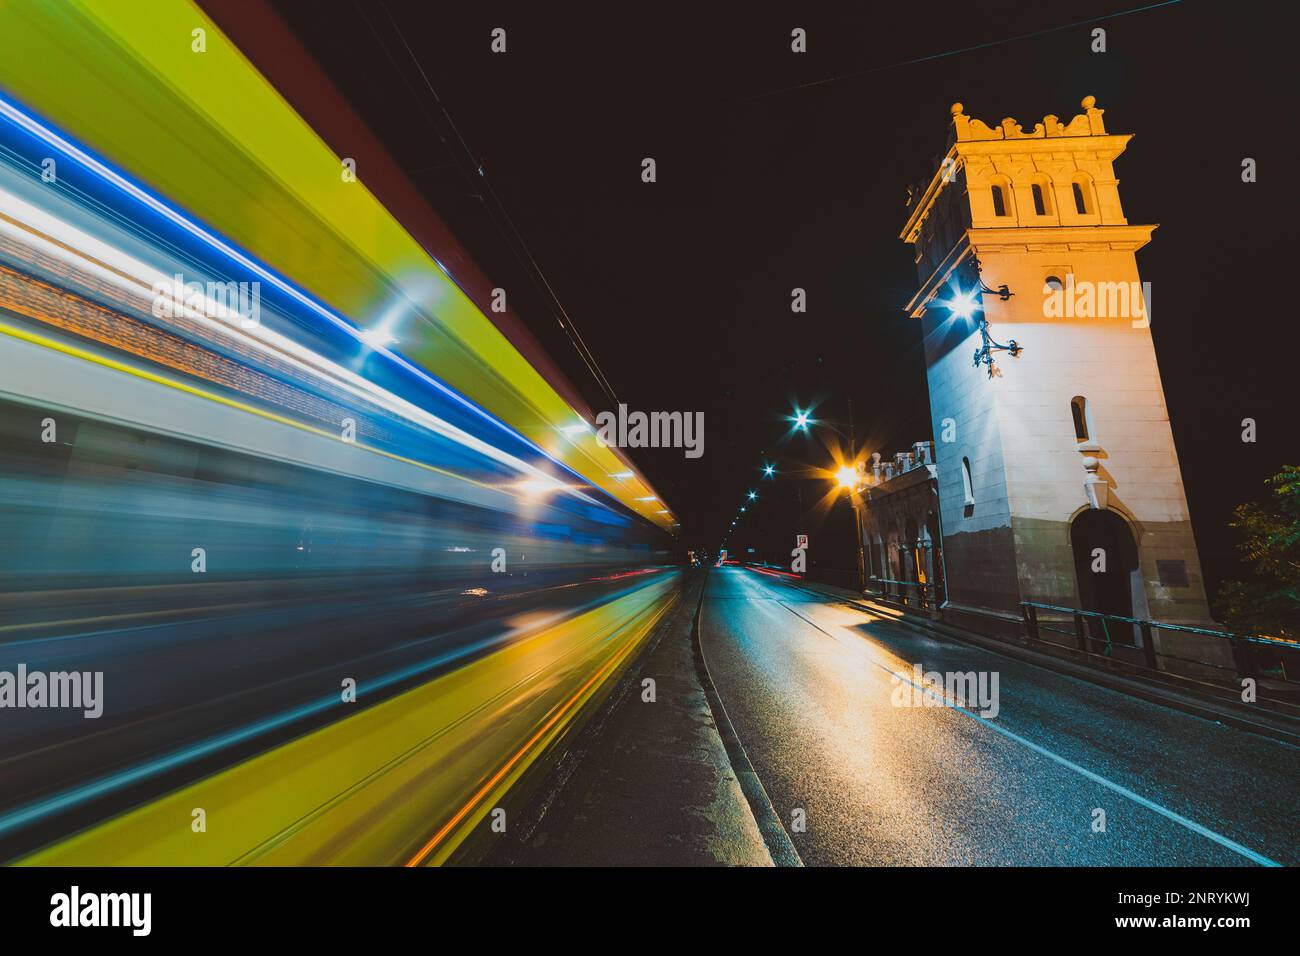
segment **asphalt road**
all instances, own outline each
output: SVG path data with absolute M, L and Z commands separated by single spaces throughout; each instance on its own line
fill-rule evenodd
M 1130 697 L 978 648 L 940 639 L 806 590 L 775 576 L 738 568 L 721 568 L 708 577 L 701 621 L 701 644 L 712 680 L 749 758 L 806 865 L 1244 865 L 1300 863 L 1300 834 L 1294 801 L 1295 780 L 1300 779 L 1300 748 Z M 914 689 L 916 663 L 927 672 L 975 672 L 998 676 L 997 710 L 972 700 L 964 709 L 938 703 L 935 695 Z

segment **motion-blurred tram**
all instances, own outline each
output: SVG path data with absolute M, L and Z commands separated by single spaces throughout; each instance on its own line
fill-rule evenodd
M 192 573 L 190 552 L 201 547 L 213 577 L 399 573 L 472 580 L 504 567 L 506 574 L 646 563 L 666 559 L 668 538 L 516 432 L 445 387 L 438 388 L 323 322 L 310 326 L 291 298 L 254 279 L 259 314 L 254 328 L 211 303 L 159 314 L 156 291 L 159 276 L 217 276 L 217 285 L 234 284 L 239 263 L 185 251 L 158 216 L 82 188 L 70 163 L 55 183 L 44 182 L 24 132 L 9 126 L 0 171 L 0 297 L 4 327 L 0 341 L 10 373 L 0 384 L 6 402 L 0 506 L 8 545 L 0 555 L 0 572 L 15 587 L 96 582 L 138 584 L 180 579 Z
M 115 863 L 362 862 L 438 861 L 451 852 L 494 794 L 613 676 L 672 601 L 676 553 L 670 513 L 626 460 L 597 442 L 578 414 L 369 195 L 312 205 L 263 169 L 234 184 L 195 172 L 185 184 L 196 203 L 211 189 L 243 189 L 251 208 L 282 211 L 258 224 L 226 220 L 265 242 L 261 258 L 12 96 L 0 74 L 0 674 L 88 673 L 103 681 L 103 714 L 24 708 L 0 715 L 0 860 Z M 169 829 L 170 800 L 220 802 L 217 792 L 269 802 L 196 850 Z M 312 273 L 332 294 L 270 265 L 279 242 L 319 250 L 336 267 Z M 121 71 L 157 30 L 124 26 L 96 50 Z M 308 833 L 324 792 L 346 804 L 348 840 Z M 403 786 L 404 830 L 382 790 L 418 764 L 423 770 Z M 14 31 L 60 17 L 27 4 L 6 15 Z M 137 71 L 137 110 L 171 80 Z M 301 123 L 273 92 L 262 100 L 267 122 Z M 218 127 L 211 143 L 237 157 L 245 148 Z M 245 60 L 224 61 L 239 82 L 260 82 Z M 339 299 L 380 304 L 378 314 L 349 315 Z M 59 47 L 70 75 L 86 62 Z M 419 728 L 421 739 L 408 742 L 397 727 Z M 175 121 L 210 122 L 197 111 Z

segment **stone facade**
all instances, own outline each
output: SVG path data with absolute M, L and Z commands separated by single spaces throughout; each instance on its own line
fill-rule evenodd
M 932 443 L 918 441 L 910 452 L 896 454 L 891 462 L 877 457 L 865 477 L 865 485 L 855 497 L 855 506 L 861 520 L 867 590 L 874 595 L 934 613 L 946 598 L 936 476 Z

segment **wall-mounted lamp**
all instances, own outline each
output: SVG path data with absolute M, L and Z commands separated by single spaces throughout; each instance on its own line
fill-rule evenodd
M 987 318 L 981 313 L 978 328 L 981 338 L 981 346 L 974 352 L 973 367 L 978 368 L 982 363 L 986 368 L 990 380 L 996 373 L 992 355 L 993 351 L 1006 351 L 1013 357 L 1017 357 L 1023 349 L 1014 338 L 1005 344 L 997 342 L 989 333 Z M 976 257 L 971 260 L 976 271 L 978 287 L 966 296 L 966 300 L 972 304 L 965 316 L 969 317 L 977 306 L 982 313 L 982 295 L 996 295 L 1001 301 L 1008 301 L 1014 294 L 1005 283 L 995 289 L 991 288 L 983 281 L 981 264 Z

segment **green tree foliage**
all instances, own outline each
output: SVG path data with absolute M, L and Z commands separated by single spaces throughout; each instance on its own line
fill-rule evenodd
M 1240 551 L 1252 574 L 1250 580 L 1227 582 L 1219 592 L 1219 608 L 1226 625 L 1234 632 L 1300 640 L 1300 466 L 1292 465 L 1266 481 L 1271 493 L 1263 503 L 1251 502 L 1238 506 L 1232 525 L 1241 535 Z

